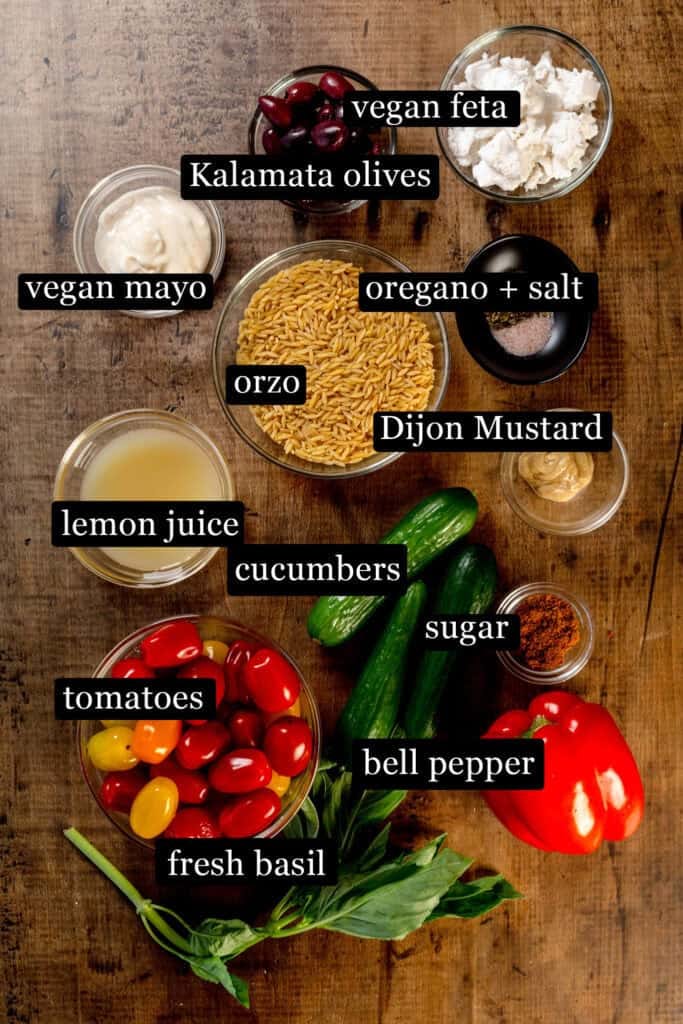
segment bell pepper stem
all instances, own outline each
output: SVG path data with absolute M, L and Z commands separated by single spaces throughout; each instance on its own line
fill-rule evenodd
M 533 738 L 536 731 L 545 726 L 552 724 L 548 719 L 541 715 L 537 715 L 531 723 L 528 730 L 521 734 L 520 739 L 526 739 Z

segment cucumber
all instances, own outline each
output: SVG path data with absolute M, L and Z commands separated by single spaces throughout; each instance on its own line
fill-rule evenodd
M 463 536 L 470 531 L 477 517 L 478 507 L 476 499 L 469 490 L 462 488 L 449 488 L 438 491 L 420 502 L 390 531 L 381 539 L 380 543 L 406 544 L 407 548 L 408 579 L 418 575 L 425 566 Z M 386 595 L 362 595 L 358 596 L 328 596 L 320 598 L 313 607 L 308 618 L 307 627 L 310 636 L 325 646 L 337 646 L 357 632 L 386 599 Z
M 495 559 L 490 549 L 481 544 L 469 544 L 459 549 L 450 562 L 441 581 L 431 612 L 437 615 L 479 613 L 485 612 L 493 600 L 497 579 Z M 445 650 L 425 650 L 420 658 L 415 675 L 416 682 L 403 714 L 403 725 L 408 738 L 432 738 L 436 730 L 436 717 L 443 692 L 457 660 L 457 649 Z
M 397 721 L 410 644 L 424 607 L 427 591 L 423 581 L 417 581 L 410 585 L 404 595 L 400 597 L 347 702 L 337 725 L 337 739 L 346 764 L 350 766 L 353 739 L 388 738 Z

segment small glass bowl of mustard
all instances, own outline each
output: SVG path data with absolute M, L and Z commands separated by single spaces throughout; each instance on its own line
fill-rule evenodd
M 553 582 L 540 582 L 521 585 L 513 590 L 504 597 L 496 610 L 497 615 L 517 615 L 521 605 L 530 598 L 536 598 L 540 595 L 547 595 L 569 605 L 573 611 L 578 629 L 578 641 L 566 650 L 561 664 L 547 669 L 531 668 L 525 662 L 521 650 L 498 650 L 496 654 L 502 665 L 517 678 L 536 685 L 556 686 L 564 684 L 583 669 L 592 655 L 594 644 L 594 631 L 592 618 L 589 609 L 581 599 Z
M 520 471 L 520 453 L 505 452 L 500 462 L 500 482 L 505 497 L 512 510 L 530 526 L 543 534 L 577 536 L 590 533 L 604 525 L 615 515 L 624 500 L 629 482 L 629 460 L 623 442 L 614 430 L 612 448 L 609 452 L 592 452 L 593 472 L 591 481 L 573 497 L 565 501 L 552 500 L 538 494 Z
M 96 256 L 95 243 L 100 215 L 116 200 L 130 192 L 150 188 L 169 189 L 180 194 L 180 172 L 176 169 L 155 165 L 135 165 L 118 170 L 101 179 L 86 196 L 79 210 L 74 224 L 73 243 L 74 256 L 80 273 L 102 273 L 103 269 Z M 207 219 L 211 235 L 211 250 L 205 271 L 217 279 L 223 266 L 226 250 L 224 225 L 217 207 L 211 200 L 192 200 Z M 176 315 L 183 310 L 121 310 L 127 315 L 143 318 L 157 318 Z

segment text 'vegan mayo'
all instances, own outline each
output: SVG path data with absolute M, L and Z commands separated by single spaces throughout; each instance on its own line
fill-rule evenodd
M 532 452 L 519 454 L 518 473 L 541 498 L 556 502 L 566 502 L 572 499 L 591 483 L 594 470 L 594 462 L 591 453 Z
M 210 226 L 206 216 L 194 202 L 183 199 L 169 187 L 146 187 L 126 193 L 107 206 L 99 216 L 95 240 L 95 255 L 103 270 L 108 273 L 174 273 L 178 274 L 201 273 L 206 270 L 211 255 L 212 243 Z

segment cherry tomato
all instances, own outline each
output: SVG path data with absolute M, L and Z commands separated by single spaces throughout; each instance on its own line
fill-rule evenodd
M 244 682 L 248 693 L 258 707 L 264 711 L 271 713 L 281 712 L 291 707 L 300 694 L 300 681 L 296 670 L 282 655 L 268 648 L 262 648 L 255 652 L 244 668 L 243 673 Z
M 118 727 L 128 728 L 134 730 L 136 724 L 136 720 L 125 719 L 127 720 L 101 720 L 101 724 L 105 726 L 105 728 Z
M 114 771 L 107 773 L 100 788 L 99 795 L 100 802 L 109 810 L 128 813 L 137 794 L 147 782 L 147 778 L 142 770 L 136 768 L 129 771 Z
M 133 730 L 125 726 L 114 726 L 95 733 L 90 739 L 87 746 L 88 755 L 95 768 L 105 772 L 126 770 L 133 768 L 138 764 L 139 758 L 132 750 Z
M 204 640 L 202 647 L 202 654 L 218 664 L 222 666 L 228 654 L 229 646 L 221 641 L 215 640 Z
M 219 826 L 222 833 L 226 838 L 245 838 L 256 834 L 262 831 L 277 818 L 281 810 L 281 801 L 277 794 L 268 789 L 260 790 L 229 800 L 220 812 L 219 821 Z
M 234 750 L 224 756 L 209 768 L 209 781 L 211 786 L 220 792 L 227 793 L 246 793 L 266 786 L 272 777 L 272 769 L 263 751 L 256 749 L 243 748 Z
M 180 809 L 164 832 L 164 837 L 174 839 L 197 838 L 221 838 L 221 832 L 210 814 L 204 809 L 192 807 Z
M 154 678 L 154 673 L 151 668 L 146 665 L 142 659 L 135 657 L 123 659 L 116 664 L 112 670 L 111 677 L 119 679 L 128 678 Z
M 169 825 L 176 813 L 178 805 L 178 790 L 176 785 L 171 779 L 164 777 L 159 777 L 146 783 L 134 799 L 130 812 L 130 825 L 133 832 L 142 838 L 151 839 L 161 834 Z
M 230 703 L 242 703 L 248 701 L 248 695 L 243 683 L 243 675 L 244 667 L 256 650 L 256 645 L 244 640 L 236 640 L 230 646 L 224 666 L 224 670 L 227 689 L 227 698 Z
M 183 665 L 198 657 L 202 650 L 202 641 L 196 626 L 191 622 L 182 619 L 166 623 L 144 638 L 140 646 L 144 661 L 151 669 L 175 668 Z
M 230 745 L 230 734 L 223 724 L 217 721 L 211 721 L 202 726 L 189 728 L 180 739 L 176 751 L 176 759 L 183 768 L 193 771 L 205 766 L 214 761 Z
M 272 723 L 266 730 L 263 746 L 264 751 L 274 770 L 280 774 L 291 776 L 297 776 L 304 770 L 310 761 L 312 750 L 312 735 L 309 726 L 303 719 L 290 716 L 285 716 Z
M 177 674 L 177 678 L 188 679 L 210 679 L 214 681 L 215 687 L 215 703 L 217 709 L 223 700 L 225 692 L 225 680 L 222 666 L 217 664 L 209 658 L 203 656 L 181 669 Z M 187 720 L 188 724 L 195 725 L 205 724 L 206 720 Z
M 291 783 L 291 778 L 273 771 L 271 779 L 266 788 L 270 789 L 274 792 L 281 798 L 287 791 Z
M 231 713 L 226 722 L 231 735 L 233 744 L 237 747 L 242 748 L 259 747 L 264 733 L 264 724 L 260 714 L 252 708 L 238 708 Z
M 178 720 L 138 720 L 133 733 L 132 750 L 139 760 L 152 764 L 158 764 L 170 755 L 178 744 L 182 731 L 182 722 Z
M 301 703 L 299 697 L 287 711 L 287 716 L 301 717 Z M 264 722 L 267 727 L 273 722 L 282 717 L 282 712 L 271 714 L 264 714 L 263 717 Z
M 181 767 L 171 759 L 167 759 L 162 763 L 152 766 L 150 772 L 150 778 L 164 777 L 170 779 L 177 785 L 180 804 L 200 805 L 206 802 L 209 792 L 209 786 L 206 778 L 200 771 L 189 771 Z

